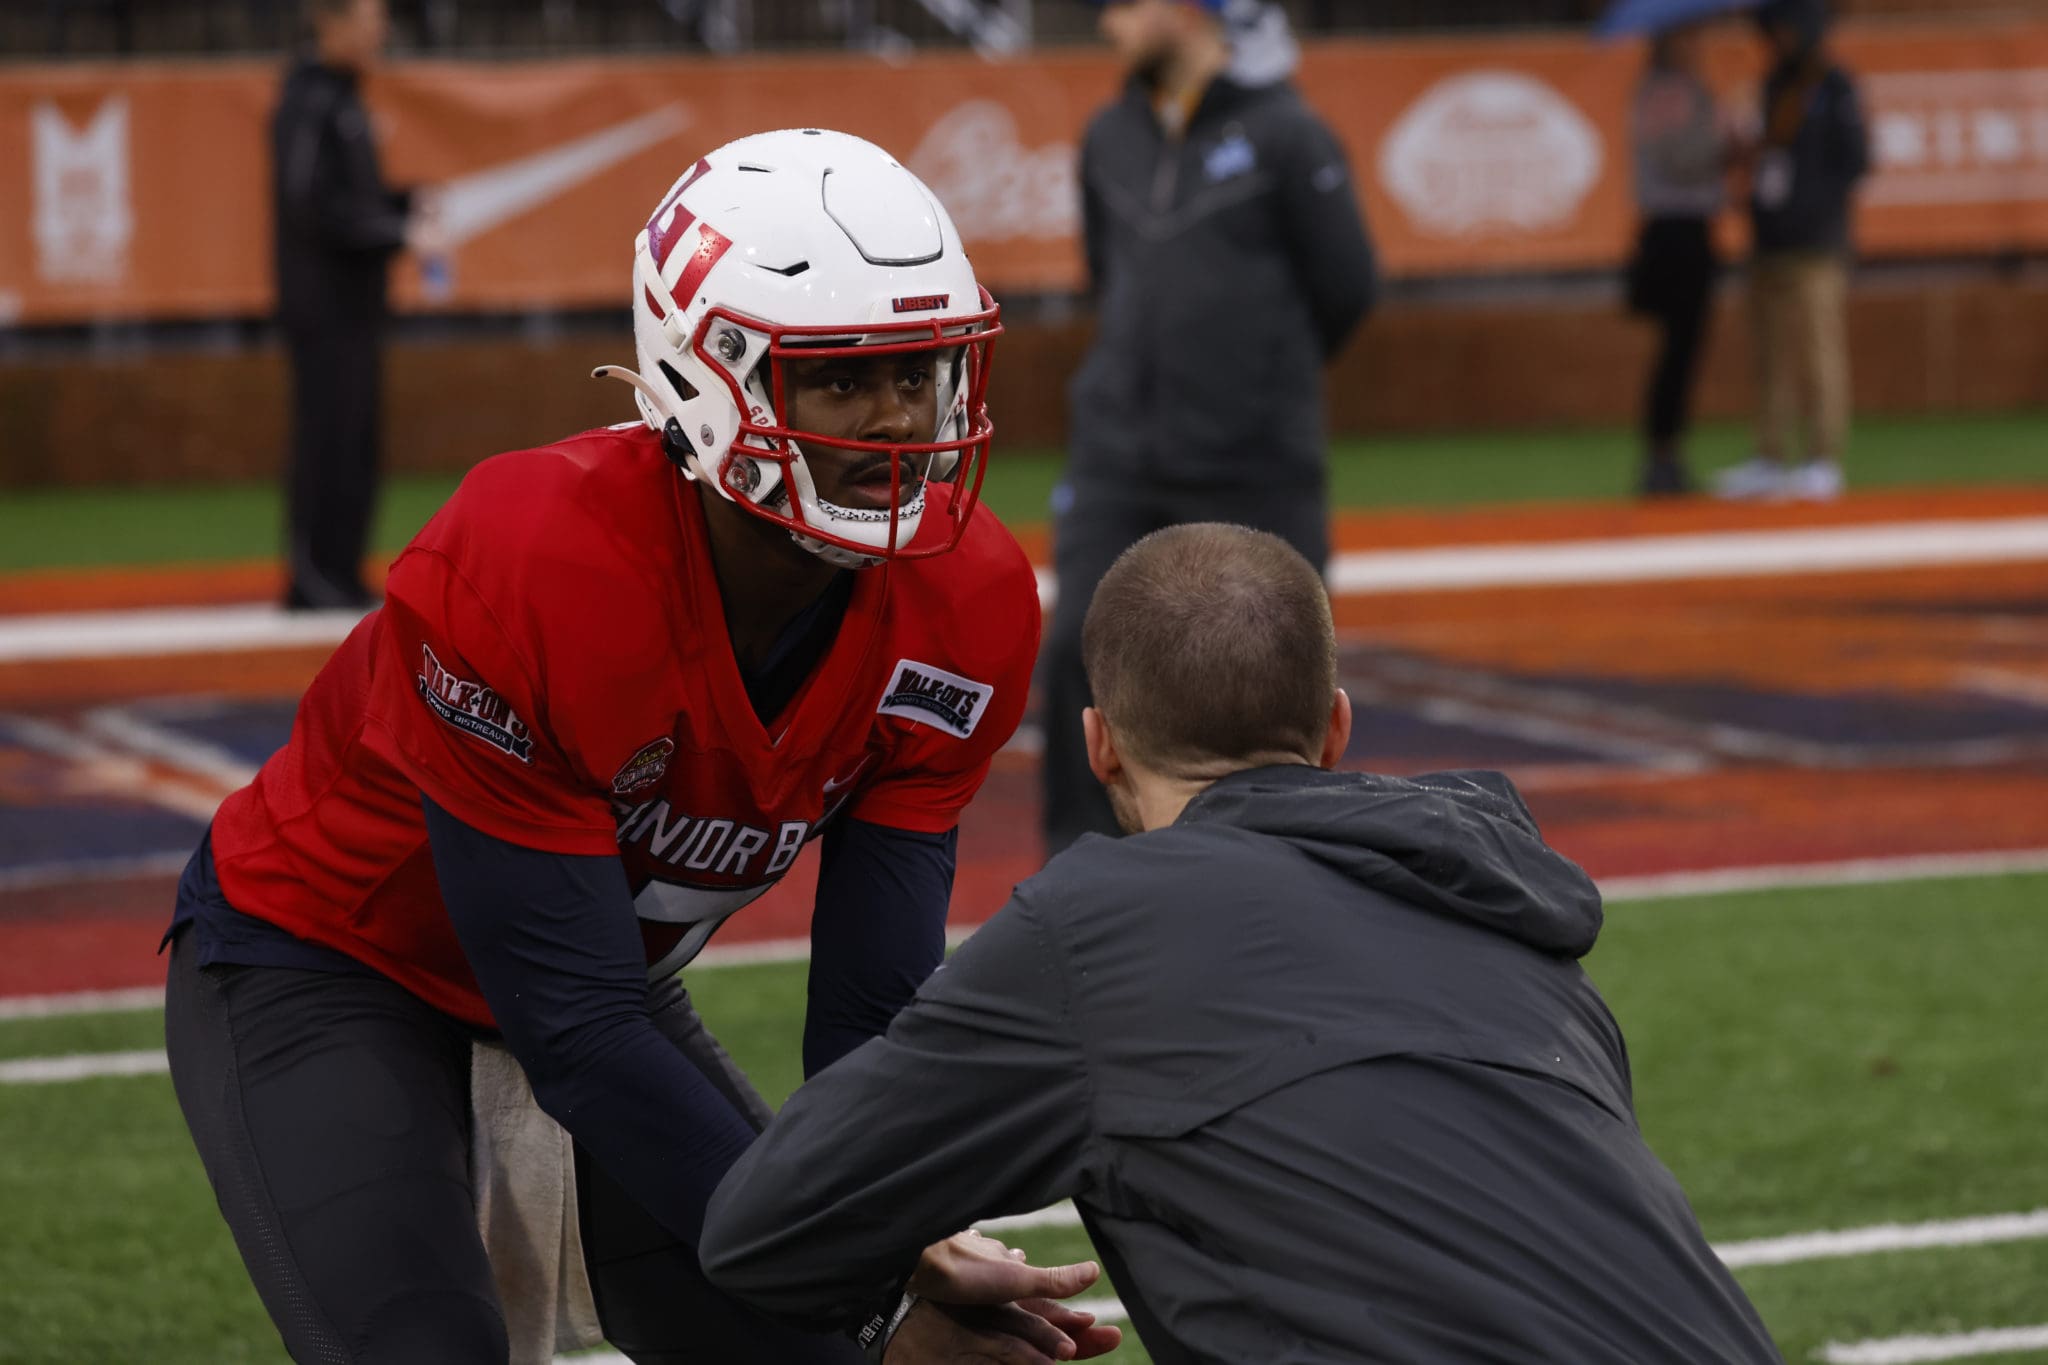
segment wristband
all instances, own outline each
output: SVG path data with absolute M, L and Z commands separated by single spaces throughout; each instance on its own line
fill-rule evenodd
M 875 1315 L 853 1334 L 869 1365 L 881 1365 L 889 1345 L 905 1318 L 918 1301 L 916 1294 L 905 1292 L 891 1313 Z

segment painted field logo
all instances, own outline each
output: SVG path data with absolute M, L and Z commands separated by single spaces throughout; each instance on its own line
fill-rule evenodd
M 919 311 L 937 311 L 946 308 L 950 298 L 950 294 L 940 293 L 893 298 L 893 312 L 900 313 Z
M 666 775 L 675 747 L 673 739 L 662 737 L 641 747 L 622 767 L 612 781 L 611 786 L 615 794 L 627 795 L 653 785 Z
M 417 690 L 430 709 L 444 722 L 527 764 L 531 762 L 532 741 L 527 726 L 491 687 L 462 679 L 444 668 L 428 646 L 422 645 L 422 671 L 416 678 Z
M 938 728 L 961 739 L 970 736 L 978 724 L 993 687 L 917 661 L 903 659 L 898 661 L 890 687 L 877 710 L 879 714 L 893 715 Z

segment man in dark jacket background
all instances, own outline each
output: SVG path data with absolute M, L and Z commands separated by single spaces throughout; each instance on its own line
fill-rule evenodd
M 1315 569 L 1276 538 L 1237 527 L 1190 524 L 1152 534 L 1116 562 L 1087 613 L 1083 648 L 1098 704 L 1085 719 L 1088 756 L 1131 839 L 1083 839 L 1038 874 L 938 972 L 890 1028 L 803 1086 L 717 1190 L 700 1254 L 714 1283 L 772 1313 L 819 1325 L 851 1319 L 910 1280 L 921 1249 L 970 1222 L 1073 1198 L 1147 1349 L 1159 1364 L 1372 1361 L 1767 1362 L 1781 1359 L 1750 1304 L 1706 1242 L 1680 1188 L 1639 1134 L 1623 1037 L 1580 963 L 1602 924 L 1599 893 L 1579 867 L 1547 847 L 1514 787 L 1498 773 L 1444 773 L 1409 780 L 1334 770 L 1351 733 L 1327 598 Z M 916 1282 L 936 1298 L 957 1292 L 927 1271 Z
M 1750 288 L 1759 405 L 1755 454 L 1750 461 L 1722 472 L 1715 490 L 1725 497 L 1832 500 L 1844 489 L 1842 461 L 1850 423 L 1851 395 L 1846 313 L 1853 191 L 1870 167 L 1868 131 L 1854 81 L 1828 52 L 1826 0 L 1770 0 L 1757 11 L 1757 23 L 1773 60 L 1762 90 L 1761 121 L 1751 171 L 1752 258 Z M 1795 441 L 1802 445 L 1803 460 L 1793 461 Z
M 1280 9 L 1261 0 L 1112 0 L 1102 11 L 1101 28 L 1133 73 L 1123 93 L 1092 120 L 1081 149 L 1082 218 L 1098 333 L 1069 390 L 1069 460 L 1055 503 L 1055 563 L 1060 591 L 1041 655 L 1039 685 L 1045 706 L 1044 835 L 1048 857 L 1085 832 L 1115 833 L 1110 809 L 1087 770 L 1078 717 L 1089 699 L 1079 636 L 1091 593 L 1117 555 L 1146 533 L 1170 524 L 1222 518 L 1277 533 L 1320 568 L 1328 556 L 1322 369 L 1365 315 L 1375 292 L 1375 263 L 1342 146 L 1287 79 L 1298 56 Z
M 388 261 L 402 246 L 432 252 L 439 232 L 430 206 L 383 184 L 369 115 L 360 97 L 359 79 L 381 54 L 389 29 L 385 0 L 304 0 L 313 38 L 311 51 L 289 71 L 271 126 L 278 314 L 291 368 L 292 443 L 286 481 L 288 580 L 286 605 L 295 608 L 364 608 L 376 600 L 360 580 L 379 477 L 381 343 L 386 318 Z

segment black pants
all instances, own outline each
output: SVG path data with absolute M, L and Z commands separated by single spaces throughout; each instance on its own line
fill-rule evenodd
M 366 318 L 332 320 L 317 326 L 288 321 L 284 329 L 292 380 L 292 445 L 287 480 L 289 602 L 314 607 L 358 606 L 371 600 L 360 578 L 375 506 L 380 464 L 381 320 Z
M 1059 591 L 1038 664 L 1037 682 L 1043 709 L 1043 838 L 1048 859 L 1088 832 L 1118 833 L 1109 802 L 1087 767 L 1081 713 L 1092 701 L 1081 653 L 1082 626 L 1095 589 L 1120 553 L 1145 535 L 1167 526 L 1198 521 L 1230 522 L 1277 534 L 1298 550 L 1321 572 L 1329 554 L 1327 490 L 1320 485 L 1179 489 L 1077 481 L 1068 487 L 1072 499 L 1056 512 L 1053 553 Z
M 1647 220 L 1641 231 L 1629 281 L 1630 305 L 1659 324 L 1662 339 L 1645 395 L 1644 434 L 1652 450 L 1670 447 L 1688 429 L 1694 390 L 1718 267 L 1711 240 L 1709 220 L 1696 217 L 1664 217 Z
M 503 1365 L 509 1349 L 489 1263 L 478 1231 L 470 1168 L 470 1030 L 382 977 L 242 966 L 198 967 L 189 930 L 171 948 L 165 1031 L 174 1087 L 220 1206 L 256 1287 L 295 1362 L 341 1365 Z M 789 1335 L 713 1289 L 703 1277 L 694 1251 L 649 1215 L 577 1149 L 579 1216 L 594 1300 L 608 1340 L 640 1365 L 776 1360 L 839 1365 L 861 1358 L 844 1338 L 814 1338 L 815 1350 L 788 1352 Z M 679 983 L 659 985 L 649 1003 L 658 1027 L 759 1127 L 770 1111 L 698 1019 Z

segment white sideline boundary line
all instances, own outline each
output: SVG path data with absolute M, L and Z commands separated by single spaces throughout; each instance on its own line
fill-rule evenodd
M 292 612 L 273 604 L 242 603 L 233 605 L 36 614 L 0 618 L 0 663 L 169 655 L 339 644 L 363 617 L 361 612 L 350 610 Z
M 1881 570 L 2048 559 L 2048 516 L 1899 522 L 1541 542 L 1515 542 L 1340 553 L 1330 563 L 1329 588 L 1337 597 L 1518 586 L 1641 582 Z M 273 604 L 247 604 L 23 615 L 0 619 L 0 663 L 199 653 L 337 643 L 361 619 L 354 611 L 288 612 Z M 1057 580 L 1043 568 L 1036 570 L 1041 600 L 1048 605 L 1057 598 Z
M 1816 1354 L 1816 1358 L 1831 1365 L 1910 1365 L 2035 1350 L 2048 1349 L 2048 1324 L 2027 1327 L 1989 1328 L 1944 1335 L 1908 1335 L 1849 1343 L 1827 1342 Z
M 1777 889 L 2005 875 L 2048 871 L 2048 848 L 1949 855 L 1928 855 L 1713 870 L 1610 879 L 1600 884 L 1604 898 L 1611 903 L 1662 900 Z M 157 986 L 130 989 L 0 997 L 0 1023 L 21 1019 L 161 1008 L 164 993 Z M 809 939 L 791 938 L 707 947 L 689 966 L 697 969 L 793 962 L 809 959 Z M 139 859 L 100 864 L 46 865 L 78 868 L 92 877 L 168 875 L 182 868 L 186 854 L 160 862 Z M 948 947 L 958 947 L 973 930 L 954 927 L 947 932 Z M 0 874 L 0 890 L 11 889 L 5 874 Z

